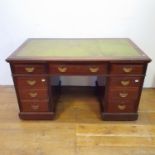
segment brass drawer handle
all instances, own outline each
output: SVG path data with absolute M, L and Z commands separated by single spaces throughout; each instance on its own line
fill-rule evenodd
M 89 68 L 90 72 L 95 73 L 99 71 L 99 68 L 97 67 L 91 67 Z
M 36 84 L 36 81 L 34 80 L 28 80 L 27 83 L 28 85 L 32 86 Z
M 39 109 L 39 105 L 33 105 L 30 107 L 34 110 L 38 110 Z
M 123 67 L 123 71 L 126 73 L 130 73 L 133 69 L 134 68 L 128 67 Z
M 126 109 L 126 105 L 119 105 L 117 106 L 119 110 L 125 110 Z
M 126 81 L 121 81 L 121 84 L 124 86 L 128 86 L 130 83 L 130 81 L 128 80 Z
M 127 97 L 128 95 L 128 93 L 119 93 L 119 96 L 123 98 Z
M 38 93 L 36 92 L 32 93 L 29 93 L 30 97 L 34 98 L 37 97 Z
M 25 70 L 26 72 L 30 73 L 34 72 L 35 68 L 33 67 L 26 67 Z
M 67 71 L 67 67 L 60 66 L 62 67 L 58 67 L 58 70 L 63 73 Z

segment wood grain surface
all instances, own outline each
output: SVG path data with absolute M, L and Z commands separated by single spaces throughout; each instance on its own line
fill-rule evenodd
M 26 121 L 20 120 L 17 114 L 19 112 L 14 88 L 11 86 L 0 86 L 0 131 L 0 154 L 7 155 L 60 155 L 110 155 L 155 155 L 155 105 L 154 107 L 155 99 L 155 89 L 143 89 L 139 110 L 139 118 L 137 121 L 123 122 L 104 121 L 100 119 L 99 105 L 92 89 L 75 88 L 69 89 L 65 92 L 63 92 L 58 104 L 56 120 L 50 121 Z

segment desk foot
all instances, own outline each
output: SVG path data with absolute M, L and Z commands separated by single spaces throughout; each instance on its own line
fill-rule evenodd
M 116 114 L 112 113 L 102 113 L 102 119 L 106 121 L 133 121 L 138 119 L 138 114 L 136 113 L 125 113 L 121 114 L 121 113 Z
M 54 119 L 55 113 L 51 112 L 20 112 L 19 115 L 20 118 L 24 120 L 50 120 Z

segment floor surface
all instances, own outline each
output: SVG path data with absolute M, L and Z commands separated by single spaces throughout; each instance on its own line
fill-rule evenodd
M 139 119 L 136 121 L 102 121 L 100 116 L 99 105 L 95 96 L 91 90 L 87 91 L 83 89 L 79 90 L 74 89 L 68 93 L 69 92 L 64 92 L 61 97 L 58 105 L 56 119 L 52 121 L 23 121 L 18 118 L 18 109 L 16 97 L 14 89 L 12 86 L 0 86 L 0 155 L 155 155 L 155 89 L 144 89 L 142 95 L 139 108 Z

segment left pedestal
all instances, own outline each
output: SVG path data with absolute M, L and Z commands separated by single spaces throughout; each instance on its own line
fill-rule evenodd
M 22 63 L 12 63 L 11 66 L 12 73 L 15 87 L 19 106 L 20 111 L 19 116 L 22 119 L 36 120 L 47 119 L 53 119 L 55 114 L 55 98 L 54 93 L 56 84 L 54 82 L 56 81 L 52 81 L 53 79 L 48 76 L 48 68 L 46 64 L 26 63 L 28 64 Z

